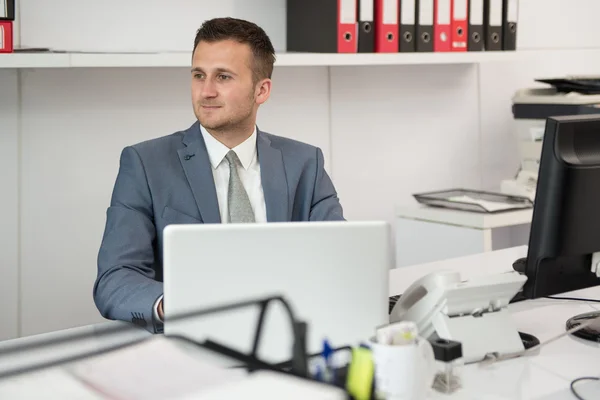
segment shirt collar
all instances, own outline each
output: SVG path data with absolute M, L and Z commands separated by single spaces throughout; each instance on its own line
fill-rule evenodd
M 200 129 L 204 139 L 210 161 L 213 169 L 217 168 L 230 150 L 229 148 L 215 138 L 200 124 Z M 238 157 L 244 169 L 248 169 L 257 153 L 256 148 L 257 129 L 255 127 L 251 136 L 243 142 L 232 149 Z

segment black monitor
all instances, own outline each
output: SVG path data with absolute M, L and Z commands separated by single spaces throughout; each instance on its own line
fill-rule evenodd
M 514 267 L 528 277 L 522 292 L 523 297 L 529 299 L 543 297 L 598 285 L 600 281 L 592 267 L 592 259 L 595 252 L 600 258 L 600 114 L 551 117 L 546 120 L 527 256 L 520 264 L 516 263 Z

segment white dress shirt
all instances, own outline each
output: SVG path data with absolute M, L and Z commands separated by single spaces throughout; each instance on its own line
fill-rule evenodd
M 256 126 L 251 136 L 233 149 L 242 164 L 238 166 L 238 174 L 247 193 L 255 216 L 255 222 L 267 222 L 265 198 L 262 185 L 256 144 L 257 136 Z M 230 149 L 216 139 L 202 126 L 199 127 L 202 133 L 211 165 L 217 196 L 221 219 L 222 223 L 228 223 L 228 189 L 230 172 L 229 171 L 229 164 L 225 157 Z M 161 295 L 154 304 L 154 317 L 157 321 L 161 321 L 158 315 L 158 305 L 163 298 Z
M 267 222 L 266 209 L 256 145 L 257 137 L 256 127 L 251 136 L 246 140 L 232 149 L 237 155 L 242 165 L 238 167 L 238 174 L 247 193 L 255 216 L 255 222 Z M 222 223 L 227 223 L 228 219 L 228 207 L 227 200 L 228 196 L 229 174 L 229 165 L 224 156 L 231 150 L 216 139 L 201 126 L 200 128 L 205 142 L 212 169 L 218 201 Z

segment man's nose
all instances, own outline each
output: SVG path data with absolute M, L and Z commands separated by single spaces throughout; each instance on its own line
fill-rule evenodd
M 217 93 L 215 84 L 212 80 L 208 79 L 204 81 L 202 88 L 202 96 L 205 97 L 216 97 Z

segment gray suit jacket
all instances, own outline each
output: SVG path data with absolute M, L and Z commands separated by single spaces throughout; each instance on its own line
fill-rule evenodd
M 153 305 L 163 292 L 162 275 L 162 254 L 163 230 L 168 224 L 220 223 L 220 214 L 211 166 L 198 121 L 187 130 L 127 147 L 122 151 L 119 170 L 107 215 L 106 225 L 98 256 L 98 271 L 93 290 L 95 304 L 104 318 L 131 321 L 153 332 L 160 332 L 163 324 L 153 319 Z M 324 169 L 322 151 L 317 147 L 257 130 L 257 147 L 268 222 L 344 220 L 342 208 L 331 180 Z

